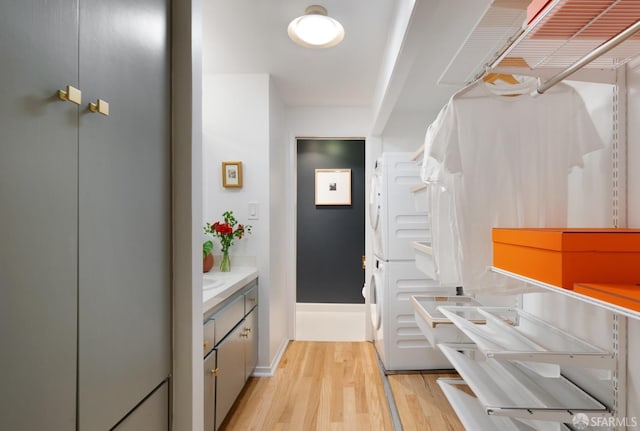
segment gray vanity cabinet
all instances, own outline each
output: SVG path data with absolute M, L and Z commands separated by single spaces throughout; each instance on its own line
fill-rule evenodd
M 0 8 L 0 75 L 5 83 L 0 104 L 0 228 L 0 340 L 3 347 L 0 363 L 4 375 L 0 397 L 0 430 L 107 430 L 130 422 L 140 429 L 147 416 L 158 414 L 149 424 L 168 423 L 168 405 L 151 396 L 135 410 L 138 404 L 167 381 L 170 371 L 170 271 L 171 267 L 170 148 L 169 0 L 48 0 L 5 1 Z M 67 90 L 68 84 L 82 91 L 80 105 L 58 99 L 58 90 Z M 109 103 L 109 117 L 90 111 L 89 104 L 101 99 Z
M 204 387 L 204 431 L 216 431 L 221 425 L 257 364 L 258 356 L 258 280 L 251 282 L 227 298 L 205 316 L 203 332 L 204 336 L 204 361 L 203 365 Z M 213 350 L 209 350 L 213 339 Z
M 209 352 L 207 356 L 204 359 L 203 369 L 204 389 L 204 431 L 213 431 L 215 427 L 216 389 L 216 377 L 217 373 L 216 364 L 216 350 Z
M 244 323 L 244 329 L 246 334 L 245 345 L 245 381 L 250 377 L 257 364 L 258 358 L 258 307 L 252 309 L 246 317 Z
M 216 429 L 218 429 L 243 387 L 245 382 L 244 355 L 246 335 L 242 322 L 216 347 L 217 357 L 217 368 L 218 370 L 216 394 Z

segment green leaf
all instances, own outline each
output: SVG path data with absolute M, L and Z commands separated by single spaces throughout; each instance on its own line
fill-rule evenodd
M 206 258 L 211 252 L 213 248 L 213 242 L 210 240 L 203 243 L 203 258 Z

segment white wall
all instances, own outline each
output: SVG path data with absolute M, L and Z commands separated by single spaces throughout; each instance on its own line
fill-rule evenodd
M 392 19 L 392 23 L 386 45 L 384 49 L 384 55 L 378 75 L 378 80 L 374 94 L 372 106 L 374 107 L 372 118 L 374 125 L 378 123 L 381 132 L 386 122 L 391 110 L 395 104 L 401 88 L 404 83 L 404 78 L 408 72 L 405 65 L 398 65 L 398 58 L 400 55 L 414 8 L 416 0 L 399 0 L 395 2 Z M 390 85 L 393 77 L 398 81 L 397 75 L 402 75 L 401 83 L 395 85 Z
M 371 116 L 371 111 L 369 108 L 349 107 L 286 107 L 287 127 L 289 134 L 290 142 L 295 143 L 295 137 L 338 137 L 345 138 L 350 137 L 359 138 L 366 137 L 369 131 Z
M 382 135 L 382 150 L 385 152 L 404 152 L 402 151 L 414 152 L 423 144 L 427 128 L 436 118 L 438 112 L 427 114 L 422 112 L 410 111 L 406 111 L 401 113 L 395 113 L 389 120 Z
M 260 276 L 268 275 L 268 264 L 263 268 L 263 260 L 268 259 L 269 217 L 269 101 L 269 79 L 267 74 L 249 75 L 217 75 L 205 74 L 203 78 L 203 222 L 221 220 L 223 211 L 232 210 L 240 223 L 253 225 L 253 233 L 240 240 L 236 240 L 230 252 L 233 268 L 233 256 L 257 256 L 260 269 Z M 242 161 L 243 173 L 243 188 L 226 188 L 222 187 L 221 166 L 222 161 Z M 258 202 L 260 219 L 248 221 L 248 202 Z M 215 244 L 214 253 L 220 253 L 219 243 Z
M 276 102 L 270 104 L 270 80 L 268 74 L 247 74 L 219 75 L 205 74 L 203 80 L 203 222 L 221 220 L 223 211 L 232 210 L 240 223 L 248 224 L 253 227 L 253 233 L 240 240 L 236 240 L 230 252 L 232 271 L 235 256 L 255 256 L 259 274 L 260 310 L 259 314 L 260 342 L 258 368 L 269 367 L 273 359 L 270 347 L 272 343 L 277 343 L 281 337 L 271 333 L 269 316 L 283 313 L 284 310 L 270 308 L 279 305 L 281 298 L 272 303 L 271 255 L 273 250 L 270 245 L 271 211 L 270 171 L 270 124 L 270 107 L 278 107 Z M 222 186 L 221 161 L 243 161 L 243 188 L 226 188 Z M 248 220 L 248 202 L 258 202 L 259 220 Z M 218 242 L 214 251 L 220 253 Z M 281 296 L 277 287 L 275 297 Z
M 269 184 L 271 192 L 269 205 L 270 217 L 270 254 L 271 274 L 269 300 L 269 329 L 268 349 L 269 365 L 271 370 L 276 366 L 276 362 L 291 336 L 289 329 L 292 324 L 291 319 L 292 315 L 288 311 L 293 305 L 287 295 L 287 279 L 286 275 L 288 254 L 286 252 L 287 239 L 284 227 L 292 225 L 287 209 L 288 199 L 285 192 L 288 178 L 287 166 L 288 160 L 285 109 L 276 91 L 273 80 L 270 80 L 269 93 L 269 135 L 270 143 Z

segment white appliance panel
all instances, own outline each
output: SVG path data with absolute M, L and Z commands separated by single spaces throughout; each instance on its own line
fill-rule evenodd
M 448 361 L 436 347 L 431 346 L 418 327 L 415 321 L 413 308 L 410 302 L 410 296 L 426 294 L 451 295 L 455 293 L 455 288 L 440 288 L 437 281 L 427 279 L 425 275 L 416 268 L 414 261 L 397 261 L 385 262 L 376 257 L 370 285 L 371 311 L 375 346 L 386 371 L 448 369 L 452 368 Z
M 381 271 L 379 268 L 374 267 L 368 287 L 369 287 L 369 299 L 370 315 L 372 328 L 373 340 L 381 360 L 384 361 L 384 350 L 383 345 L 384 339 L 382 329 L 382 302 L 383 298 L 382 294 L 383 282 Z
M 421 182 L 418 162 L 410 160 L 411 153 L 383 153 L 381 157 L 377 160 L 371 185 L 371 193 L 369 201 L 370 209 L 370 224 L 374 234 L 373 248 L 376 255 L 384 261 L 399 260 L 414 260 L 414 254 L 411 245 L 411 241 L 428 241 L 430 237 L 428 213 L 424 211 L 417 211 L 414 204 L 411 188 Z

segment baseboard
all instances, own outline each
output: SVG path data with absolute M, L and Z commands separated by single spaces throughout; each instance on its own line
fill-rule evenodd
M 296 322 L 295 339 L 302 341 L 367 341 L 366 330 L 366 314 L 367 306 L 363 304 L 349 304 L 297 303 L 296 308 Z
M 290 341 L 289 339 L 284 339 L 270 366 L 264 367 L 257 366 L 251 376 L 258 377 L 272 377 L 275 373 Z

